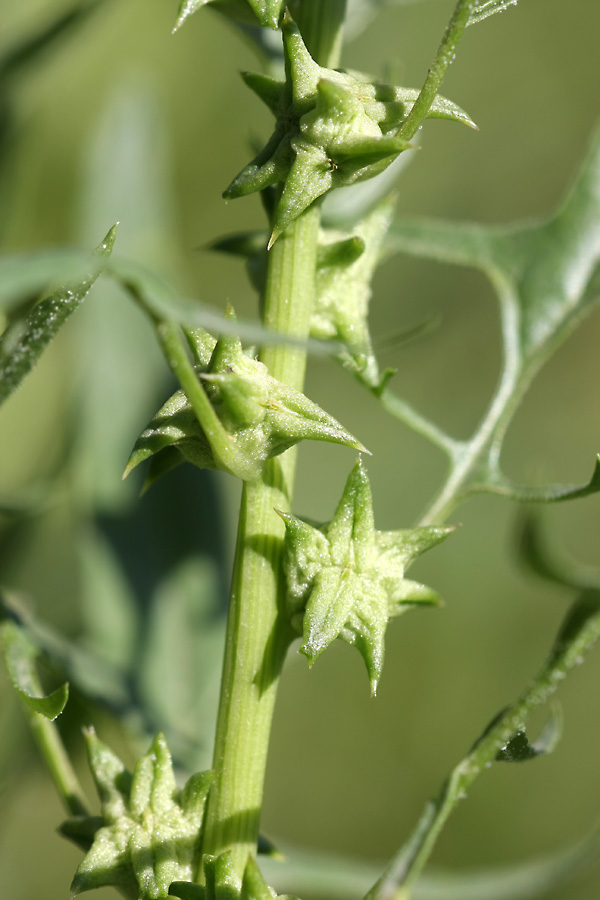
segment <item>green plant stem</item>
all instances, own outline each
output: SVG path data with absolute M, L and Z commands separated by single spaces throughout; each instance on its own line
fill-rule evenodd
M 273 509 L 290 510 L 296 461 L 295 448 L 268 462 L 260 480 L 243 484 L 213 765 L 216 776 L 208 798 L 201 852 L 215 854 L 230 850 L 237 870 L 242 872 L 249 854 L 256 851 L 270 729 L 279 675 L 293 633 L 283 613 L 284 585 L 281 565 L 284 525 Z M 315 204 L 295 220 L 270 249 L 262 318 L 265 326 L 285 335 L 307 339 L 315 294 L 315 275 L 320 212 Z M 318 46 L 320 64 L 337 64 L 345 3 L 337 0 L 304 0 L 299 24 L 310 47 Z M 260 356 L 272 376 L 299 390 L 303 388 L 306 360 L 306 349 L 283 344 L 265 347 Z
M 343 29 L 346 12 L 347 0 L 300 0 L 296 0 L 296 4 L 291 4 L 294 16 L 304 37 L 308 49 L 312 57 L 321 65 L 332 68 L 338 66 L 341 55 L 343 35 Z
M 249 852 L 255 853 L 271 722 L 279 674 L 292 634 L 281 609 L 284 598 L 280 565 L 284 527 L 274 508 L 290 510 L 296 458 L 295 448 L 268 462 L 261 480 L 243 483 L 242 498 L 228 623 L 221 695 L 213 764 L 217 777 L 209 795 L 202 852 L 216 854 L 230 849 L 237 869 L 243 869 Z M 263 322 L 270 328 L 300 337 L 307 334 L 315 288 L 314 279 L 319 218 L 318 208 L 310 208 L 278 240 L 270 252 Z M 302 389 L 306 362 L 305 350 L 282 345 L 265 348 L 260 356 L 273 376 L 298 389 Z
M 422 415 L 409 404 L 389 389 L 385 388 L 379 395 L 378 399 L 382 406 L 388 413 L 404 423 L 414 431 L 427 439 L 454 460 L 462 448 L 462 442 L 457 441 L 448 435 L 433 422 Z
M 397 136 L 410 140 L 416 133 L 426 117 L 446 74 L 447 70 L 454 59 L 457 47 L 476 5 L 475 0 L 458 0 L 452 16 L 448 24 L 432 65 L 429 70 L 422 88 L 408 116 L 399 131 Z
M 450 469 L 444 485 L 420 520 L 421 525 L 439 524 L 444 522 L 466 493 L 469 482 L 481 466 L 487 454 L 487 464 L 490 470 L 496 471 L 499 462 L 498 457 L 502 437 L 524 394 L 534 374 L 533 369 L 525 379 L 522 369 L 522 363 L 519 345 L 519 315 L 517 298 L 509 285 L 497 277 L 496 285 L 500 299 L 501 325 L 504 353 L 502 372 L 497 390 L 482 421 L 474 435 L 467 441 L 456 442 L 452 448 Z
M 42 756 L 46 763 L 67 812 L 71 815 L 88 815 L 88 810 L 84 794 L 64 746 L 56 725 L 51 721 L 39 713 L 33 711 L 22 704 L 29 721 L 32 733 Z
M 391 862 L 382 876 L 365 897 L 365 900 L 410 900 L 413 888 L 430 855 L 444 825 L 453 810 L 477 777 L 493 763 L 498 753 L 523 726 L 530 713 L 537 707 L 547 702 L 569 671 L 582 662 L 584 655 L 600 637 L 600 591 L 590 590 L 581 595 L 572 605 L 560 630 L 552 651 L 536 678 L 511 707 L 503 711 L 475 744 L 469 753 L 452 771 L 435 799 L 428 804 L 409 841 Z

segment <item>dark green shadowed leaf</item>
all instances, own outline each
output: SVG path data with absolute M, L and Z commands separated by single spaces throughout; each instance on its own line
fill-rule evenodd
M 563 721 L 561 710 L 558 705 L 553 705 L 552 715 L 536 741 L 530 742 L 525 729 L 518 730 L 504 747 L 500 749 L 496 755 L 496 761 L 511 762 L 520 762 L 527 761 L 542 755 L 552 753 L 556 747 L 562 735 Z
M 505 11 L 511 7 L 517 5 L 518 0 L 482 0 L 476 6 L 469 19 L 468 26 L 475 24 L 482 21 L 495 14 Z
M 183 900 L 205 900 L 206 896 L 206 891 L 205 887 L 200 885 L 189 882 L 182 882 L 178 881 L 171 884 L 169 888 L 169 896 L 174 896 Z
M 25 320 L 18 320 L 8 327 L 0 340 L 0 405 L 11 395 L 34 366 L 47 346 L 73 312 L 81 305 L 103 268 L 103 260 L 110 256 L 116 236 L 116 226 L 113 226 L 95 252 L 97 260 L 89 270 L 87 275 L 80 281 L 58 290 L 35 305 Z
M 40 714 L 53 722 L 64 709 L 68 700 L 69 692 L 68 684 L 64 684 L 48 695 L 44 695 L 41 691 L 35 664 L 39 651 L 16 622 L 8 619 L 0 623 L 0 643 L 11 682 L 25 705 L 32 711 Z

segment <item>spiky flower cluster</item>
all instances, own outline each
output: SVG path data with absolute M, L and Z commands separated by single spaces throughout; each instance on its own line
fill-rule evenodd
M 224 337 L 218 341 L 198 328 L 193 334 L 198 339 L 193 343 L 197 364 L 197 373 L 226 434 L 230 461 L 228 470 L 247 479 L 258 477 L 266 460 L 276 456 L 303 439 L 320 440 L 343 444 L 361 450 L 365 448 L 331 416 L 301 393 L 270 376 L 265 365 L 245 352 L 238 338 Z M 183 391 L 179 389 L 161 408 L 137 441 L 126 469 L 126 474 L 146 459 L 152 459 L 146 485 L 181 462 L 188 461 L 200 468 L 222 468 L 221 464 L 202 425 Z
M 182 790 L 177 790 L 170 755 L 164 736 L 159 734 L 131 774 L 116 755 L 90 731 L 86 736 L 90 766 L 101 802 L 101 818 L 70 820 L 63 826 L 63 832 L 73 839 L 96 827 L 89 850 L 79 866 L 71 887 L 71 897 L 88 890 L 105 886 L 117 886 L 143 900 L 154 900 L 168 896 L 170 884 L 174 881 L 191 880 L 198 864 L 200 835 L 205 803 L 212 776 L 210 772 L 193 775 Z
M 288 513 L 281 512 L 286 528 L 284 565 L 288 590 L 288 609 L 293 626 L 303 639 L 302 650 L 311 665 L 337 637 L 356 647 L 364 658 L 374 695 L 382 672 L 384 657 L 384 638 L 389 618 L 400 614 L 417 605 L 439 604 L 440 600 L 435 592 L 423 585 L 405 578 L 405 570 L 415 558 L 447 537 L 454 528 L 431 527 L 389 532 L 375 531 L 371 490 L 363 462 L 359 459 L 349 477 L 333 519 L 319 529 Z
M 276 117 L 275 131 L 265 147 L 238 175 L 223 194 L 227 198 L 239 197 L 283 182 L 283 190 L 275 211 L 270 244 L 312 203 L 331 189 L 348 185 L 371 177 L 382 171 L 410 144 L 401 134 L 401 127 L 418 95 L 418 91 L 371 82 L 360 73 L 323 68 L 311 58 L 295 21 L 286 12 L 282 23 L 286 76 L 284 83 L 263 75 L 245 73 L 245 81 L 269 107 Z M 431 106 L 427 117 L 446 118 L 474 126 L 467 114 L 454 104 L 438 95 Z

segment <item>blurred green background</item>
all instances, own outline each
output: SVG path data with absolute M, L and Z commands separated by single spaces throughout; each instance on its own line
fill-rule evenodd
M 205 735 L 214 718 L 220 611 L 226 594 L 239 490 L 232 478 L 182 470 L 138 501 L 139 484 L 119 480 L 129 449 L 171 386 L 147 324 L 115 288 L 99 285 L 0 416 L 0 497 L 28 511 L 0 518 L 0 582 L 28 598 L 38 617 L 107 652 L 156 728 L 169 728 L 170 702 L 147 699 L 154 680 L 175 690 L 181 675 L 177 634 L 168 636 L 169 572 L 177 571 L 176 605 L 191 619 L 200 590 L 204 637 L 188 659 L 188 673 L 196 680 L 179 701 L 191 736 L 181 747 L 180 760 L 209 760 L 206 740 L 197 747 L 196 721 Z M 257 66 L 251 47 L 217 15 L 204 10 L 172 37 L 176 0 L 108 0 L 5 88 L 6 131 L 0 236 L 5 253 L 51 245 L 95 246 L 115 220 L 121 222 L 116 252 L 160 272 L 184 292 L 222 309 L 229 298 L 240 315 L 256 316 L 256 301 L 240 263 L 202 250 L 214 237 L 263 223 L 256 197 L 224 204 L 220 193 L 247 160 L 249 143 L 268 134 L 269 118 L 236 73 Z M 472 499 L 453 516 L 463 526 L 451 540 L 418 562 L 413 575 L 440 590 L 446 608 L 403 617 L 388 629 L 386 664 L 378 698 L 371 700 L 361 659 L 344 645 L 336 646 L 312 669 L 293 651 L 282 680 L 273 733 L 262 828 L 270 838 L 367 859 L 386 859 L 409 833 L 425 802 L 495 713 L 514 698 L 542 662 L 570 596 L 533 580 L 515 564 L 517 509 L 500 498 Z M 426 125 L 422 148 L 398 184 L 400 212 L 501 223 L 543 215 L 556 205 L 581 158 L 598 114 L 600 5 L 584 0 L 522 0 L 519 6 L 468 31 L 443 89 L 479 123 L 479 134 L 441 121 Z M 554 755 L 525 766 L 497 766 L 479 780 L 440 840 L 433 863 L 454 869 L 513 861 L 557 849 L 585 834 L 598 819 L 600 793 L 600 655 L 597 651 L 561 690 L 566 732 Z M 397 367 L 396 390 L 458 437 L 468 436 L 487 404 L 501 364 L 497 308 L 483 276 L 398 256 L 379 270 L 371 307 L 374 340 L 433 316 L 442 325 L 424 340 L 386 350 L 380 362 Z M 507 472 L 518 480 L 585 482 L 600 446 L 598 406 L 600 314 L 597 310 L 556 355 L 535 383 L 511 429 L 504 457 Z M 81 854 L 54 833 L 64 815 L 4 676 L 0 681 L 0 873 L 5 896 L 20 900 L 64 898 Z M 409 527 L 444 476 L 441 455 L 386 414 L 331 361 L 317 359 L 310 366 L 306 392 L 368 445 L 377 528 Z M 446 0 L 390 5 L 344 52 L 344 65 L 418 87 L 454 4 Z M 353 460 L 351 452 L 332 446 L 306 445 L 300 455 L 295 513 L 323 521 L 330 518 Z M 595 497 L 547 510 L 548 526 L 579 561 L 599 564 L 600 502 Z M 101 737 L 113 741 L 129 763 L 144 744 L 148 721 L 129 714 L 127 739 L 106 711 L 92 709 L 76 696 L 63 727 L 79 762 L 84 754 L 75 714 L 96 720 Z M 0 53 L 70 6 L 60 0 L 0 1 Z M 172 663 L 156 674 L 138 652 L 148 613 Z M 593 867 L 546 899 L 592 900 L 600 894 L 600 868 Z M 118 619 L 122 640 L 111 636 Z

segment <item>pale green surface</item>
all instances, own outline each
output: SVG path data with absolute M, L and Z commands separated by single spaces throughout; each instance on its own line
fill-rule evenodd
M 27 249 L 68 241 L 90 247 L 117 218 L 130 242 L 145 229 L 159 233 L 158 241 L 136 237 L 135 257 L 173 278 L 187 293 L 220 306 L 230 297 L 240 315 L 254 316 L 254 301 L 241 268 L 222 257 L 194 256 L 190 250 L 229 230 L 263 226 L 257 203 L 247 199 L 224 205 L 219 195 L 248 157 L 238 135 L 267 132 L 272 125 L 231 67 L 255 68 L 254 58 L 217 17 L 202 10 L 173 38 L 174 7 L 138 1 L 111 5 L 23 85 L 19 98 L 29 126 L 17 157 L 13 212 L 4 232 L 5 249 Z M 293 652 L 277 707 L 263 825 L 265 833 L 347 853 L 386 859 L 410 831 L 427 799 L 495 711 L 514 698 L 539 666 L 566 605 L 560 592 L 524 578 L 513 564 L 514 511 L 502 498 L 475 498 L 455 516 L 464 525 L 452 541 L 415 567 L 414 576 L 441 591 L 447 609 L 392 622 L 386 646 L 386 666 L 376 702 L 368 700 L 361 661 L 337 646 L 310 673 Z M 482 130 L 479 135 L 440 123 L 427 126 L 422 149 L 400 183 L 400 211 L 406 213 L 501 223 L 546 214 L 558 202 L 583 152 L 597 114 L 597 49 L 600 9 L 585 1 L 522 0 L 521 6 L 468 30 L 443 92 L 469 111 Z M 554 756 L 522 767 L 496 767 L 480 780 L 447 829 L 433 860 L 450 867 L 499 863 L 554 849 L 586 832 L 598 815 L 598 653 L 564 685 L 565 735 Z M 487 285 L 474 273 L 398 257 L 378 276 L 372 312 L 375 340 L 440 313 L 443 325 L 428 339 L 384 354 L 381 363 L 400 367 L 394 388 L 453 434 L 467 435 L 489 398 L 499 365 L 497 314 Z M 117 194 L 91 233 L 74 227 L 74 195 L 95 126 L 115 87 L 137 69 L 143 83 L 153 78 L 168 113 L 160 131 L 173 146 L 174 215 L 138 222 Z M 599 317 L 597 311 L 560 351 L 533 388 L 508 437 L 504 467 L 518 481 L 586 482 L 600 439 L 597 405 Z M 15 704 L 2 680 L 0 714 L 17 732 L 2 728 L 0 870 L 14 900 L 63 899 L 81 854 L 52 833 L 62 814 L 45 776 L 40 776 Z M 328 361 L 313 361 L 307 392 L 375 453 L 369 468 L 378 528 L 395 529 L 411 525 L 441 480 L 441 457 L 379 410 L 372 400 Z M 59 437 L 75 329 L 69 326 L 27 383 L 2 411 L 2 494 L 44 477 L 64 447 Z M 3 519 L 2 581 L 33 593 L 43 615 L 73 630 L 77 623 L 75 562 L 68 515 L 58 505 L 22 534 L 10 534 Z M 386 11 L 360 43 L 349 47 L 343 63 L 382 76 L 389 61 L 397 81 L 420 83 L 452 3 L 433 1 Z M 297 514 L 322 522 L 331 518 L 352 462 L 352 453 L 328 447 L 306 447 L 300 457 Z M 597 497 L 550 510 L 550 523 L 578 559 L 597 565 L 600 514 Z M 61 3 L 32 3 L 7 9 L 3 41 L 41 7 L 59 9 Z M 594 900 L 600 887 L 597 870 L 568 888 L 568 900 Z M 121 460 L 166 392 L 160 390 L 143 402 Z M 219 483 L 230 497 L 237 489 L 223 477 Z M 564 887 L 546 898 L 565 898 Z M 115 357 L 110 373 L 125 361 Z

